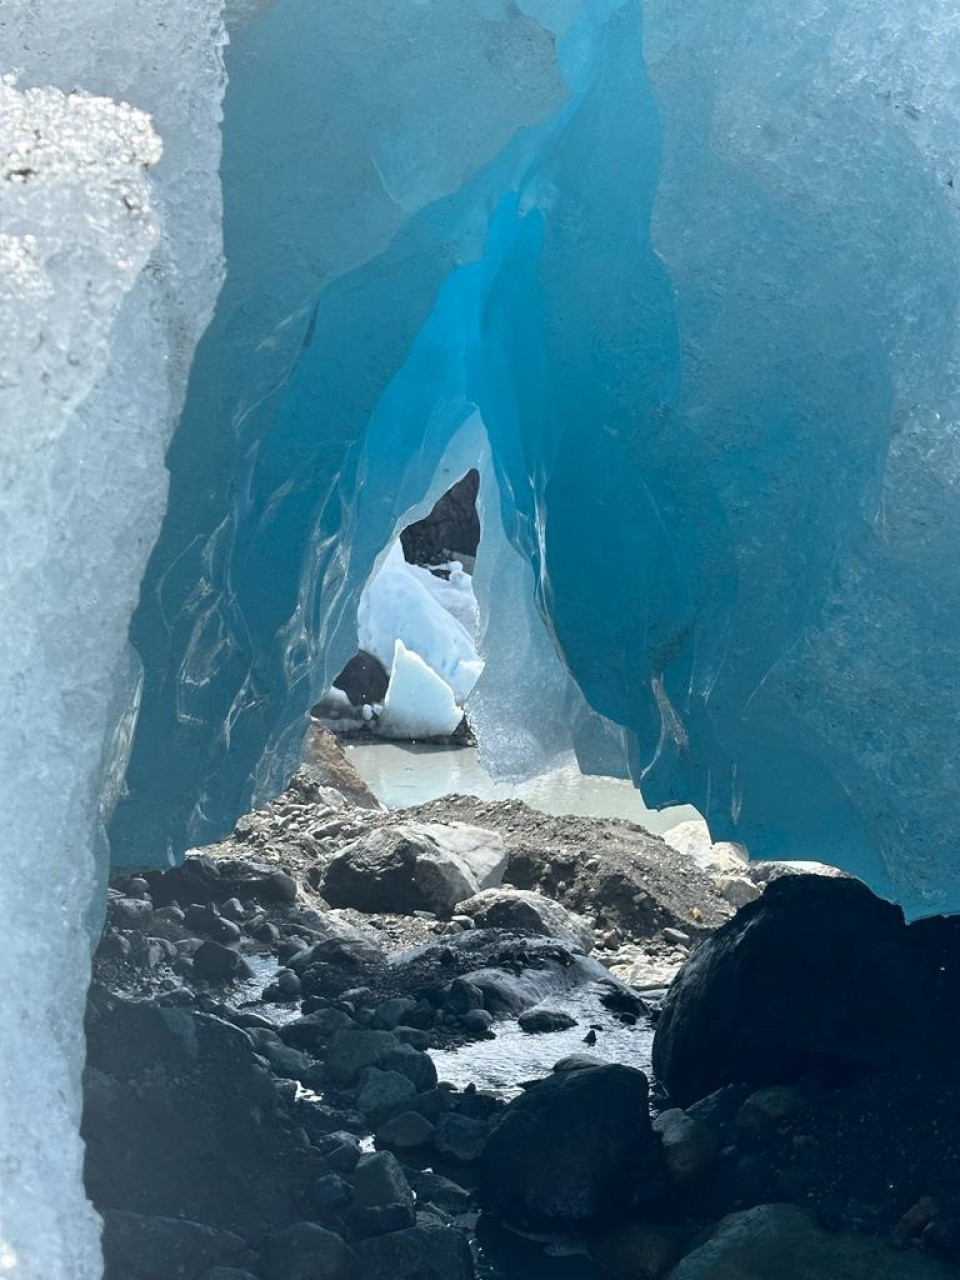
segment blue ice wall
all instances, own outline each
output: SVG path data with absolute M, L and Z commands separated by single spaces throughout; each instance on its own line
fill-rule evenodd
M 960 70 L 947 37 L 960 8 L 951 1 L 934 20 L 921 0 L 907 0 L 881 19 L 849 0 L 688 0 L 629 0 L 477 0 L 390 7 L 359 2 L 334 21 L 283 0 L 234 37 L 225 125 L 227 285 L 194 369 L 189 403 L 170 454 L 171 505 L 131 634 L 146 670 L 139 728 L 113 835 L 118 860 L 151 861 L 222 832 L 255 792 L 276 787 L 295 752 L 308 702 L 351 651 L 357 593 L 400 518 L 423 501 L 464 422 L 483 419 L 507 537 L 530 566 L 533 600 L 572 677 L 596 712 L 624 727 L 631 771 L 650 803 L 694 802 L 719 838 L 744 840 L 756 855 L 816 857 L 850 869 L 918 915 L 960 907 L 960 887 L 949 866 L 958 815 L 960 462 L 957 427 L 957 197 L 954 186 Z

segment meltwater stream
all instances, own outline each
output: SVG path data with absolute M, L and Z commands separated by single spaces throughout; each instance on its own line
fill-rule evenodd
M 349 757 L 379 800 L 389 808 L 412 807 L 452 794 L 465 794 L 492 801 L 518 799 L 546 814 L 606 818 L 619 818 L 636 823 L 654 834 L 662 834 L 678 824 L 700 816 L 690 805 L 655 811 L 648 809 L 639 792 L 630 782 L 614 778 L 583 775 L 572 757 L 565 765 L 518 785 L 494 780 L 481 766 L 476 748 L 371 742 L 360 742 L 347 747 Z

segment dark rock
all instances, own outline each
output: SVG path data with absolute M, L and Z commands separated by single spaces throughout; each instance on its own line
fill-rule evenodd
M 470 1192 L 452 1180 L 429 1170 L 419 1171 L 412 1175 L 412 1183 L 419 1202 L 430 1202 L 454 1213 L 464 1212 L 472 1202 Z
M 336 1032 L 353 1027 L 352 1019 L 340 1010 L 326 1008 L 294 1020 L 277 1028 L 278 1033 L 284 1042 L 298 1049 L 313 1051 L 326 1044 Z
M 935 1219 L 926 1226 L 922 1234 L 922 1240 L 925 1248 L 938 1257 L 953 1261 L 960 1261 L 960 1217 L 945 1218 L 941 1217 Z
M 343 1209 L 352 1200 L 353 1192 L 351 1185 L 342 1177 L 337 1174 L 333 1173 L 320 1178 L 313 1186 L 311 1197 L 313 1203 L 321 1214 L 325 1214 Z
M 114 898 L 109 901 L 108 908 L 108 918 L 113 925 L 122 928 L 143 928 L 153 913 L 153 907 L 150 900 L 131 896 Z
M 356 1255 L 340 1237 L 311 1222 L 304 1221 L 296 1223 L 273 1235 L 261 1249 L 258 1269 L 264 1280 L 359 1280 L 360 1270 Z
M 353 706 L 359 708 L 366 704 L 381 703 L 385 697 L 389 681 L 388 674 L 379 659 L 364 650 L 360 650 L 345 666 L 333 682 L 334 686 L 344 692 Z
M 242 956 L 236 951 L 217 942 L 209 941 L 202 944 L 193 954 L 193 973 L 199 979 L 211 982 L 225 982 L 251 976 L 252 971 Z
M 635 1207 L 655 1200 L 662 1192 L 665 1180 L 662 1154 L 649 1120 L 647 1079 L 642 1072 L 616 1065 L 556 1074 L 534 1086 L 509 1105 L 489 1139 L 482 1166 L 481 1189 L 483 1199 L 504 1222 L 521 1230 L 544 1231 L 572 1229 L 625 1218 Z
M 480 1159 L 486 1148 L 490 1130 L 488 1125 L 481 1120 L 458 1114 L 445 1114 L 438 1119 L 434 1139 L 434 1146 L 439 1153 L 462 1163 L 472 1163 Z
M 671 1109 L 660 1114 L 653 1122 L 654 1131 L 659 1134 L 666 1167 L 670 1178 L 677 1183 L 687 1183 L 700 1177 L 712 1164 L 719 1151 L 719 1137 L 714 1129 L 679 1109 Z
M 303 1145 L 303 1137 L 279 1099 L 270 1073 L 259 1063 L 247 1033 L 214 1016 L 146 1001 L 91 999 L 87 1025 L 88 1054 L 82 1134 L 85 1141 L 85 1184 L 96 1207 L 186 1219 L 245 1234 L 275 1228 L 307 1216 L 309 1187 L 327 1172 L 319 1152 Z
M 471 1252 L 464 1235 L 448 1226 L 417 1226 L 407 1230 L 395 1232 L 359 1242 L 356 1247 L 363 1269 L 364 1280 L 472 1280 L 475 1274 Z
M 436 1087 L 438 1079 L 436 1066 L 429 1054 L 414 1048 L 408 1044 L 398 1044 L 382 1056 L 377 1065 L 386 1070 L 397 1072 L 407 1077 L 414 1085 L 418 1092 L 424 1092 Z
M 276 985 L 285 999 L 290 1000 L 298 998 L 301 993 L 301 980 L 295 973 L 288 969 L 284 969 L 279 972 L 276 979 Z
M 107 1209 L 103 1214 L 104 1225 L 102 1238 L 106 1280 L 169 1280 L 174 1276 L 183 1280 L 198 1280 L 212 1267 L 228 1261 L 243 1251 L 245 1242 L 238 1235 L 191 1221 Z
M 635 1222 L 617 1226 L 597 1234 L 590 1242 L 590 1255 L 620 1280 L 659 1280 L 679 1258 L 682 1252 L 682 1238 L 676 1228 Z
M 415 1086 L 407 1076 L 394 1071 L 375 1068 L 367 1068 L 362 1076 L 363 1082 L 356 1104 L 358 1110 L 367 1120 L 375 1125 L 393 1113 L 404 1104 L 409 1103 L 416 1091 Z
M 395 1150 L 411 1150 L 429 1145 L 433 1140 L 435 1131 L 432 1123 L 424 1116 L 418 1112 L 406 1111 L 389 1120 L 378 1129 L 376 1139 L 379 1146 Z
M 429 567 L 441 565 L 453 559 L 465 559 L 468 564 L 476 557 L 481 531 L 476 505 L 479 492 L 480 477 L 477 469 L 472 469 L 440 498 L 428 515 L 403 529 L 400 535 L 404 556 L 408 563 Z
M 397 1159 L 389 1151 L 361 1157 L 353 1174 L 354 1200 L 347 1217 L 350 1228 L 359 1239 L 406 1229 L 415 1224 L 415 1204 L 413 1192 Z
M 254 900 L 266 903 L 290 904 L 296 899 L 296 881 L 288 874 L 273 867 L 244 859 L 214 859 L 205 854 L 188 855 L 180 866 L 160 871 L 144 872 L 154 903 L 160 907 L 176 901 L 179 905 L 212 904 L 235 898 L 244 903 Z
M 408 997 L 397 997 L 384 1002 L 377 1007 L 374 1014 L 374 1021 L 377 1027 L 392 1031 L 404 1023 L 405 1019 L 417 1006 L 417 1001 Z
M 520 1014 L 518 1021 L 521 1030 L 528 1034 L 540 1034 L 556 1032 L 566 1030 L 577 1025 L 575 1018 L 564 1012 L 539 1008 L 535 1008 Z
M 452 1012 L 462 1015 L 475 1010 L 483 1009 L 483 992 L 474 984 L 462 978 L 457 978 L 452 982 L 445 1000 L 445 1007 Z
M 330 1043 L 325 1066 L 326 1074 L 331 1083 L 346 1086 L 355 1083 L 362 1071 L 367 1067 L 380 1066 L 387 1055 L 394 1053 L 400 1047 L 391 1032 L 372 1030 L 345 1030 L 335 1033 Z
M 490 1030 L 494 1021 L 493 1015 L 484 1009 L 473 1009 L 461 1016 L 461 1024 L 464 1030 L 475 1035 L 482 1035 Z
M 960 984 L 960 924 L 954 920 L 927 921 L 907 927 L 899 909 L 877 898 L 858 880 L 799 874 L 774 881 L 759 901 L 750 904 L 698 947 L 669 990 L 657 1029 L 653 1053 L 654 1070 L 673 1100 L 685 1106 L 729 1083 L 773 1084 L 812 1079 L 829 1084 L 845 1083 L 865 1071 L 960 1061 L 960 1025 L 952 1012 Z

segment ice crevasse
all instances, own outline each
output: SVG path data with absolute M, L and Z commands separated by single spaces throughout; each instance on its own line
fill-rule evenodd
M 285 0 L 75 0 L 42 6 L 11 0 L 1 14 L 0 203 L 0 766 L 7 819 L 0 910 L 12 926 L 0 978 L 8 1034 L 28 1025 L 45 1071 L 24 1073 L 0 1054 L 0 1188 L 0 1274 L 11 1256 L 27 1280 L 97 1275 L 96 1224 L 81 1200 L 79 1140 L 64 1154 L 77 1120 L 85 919 L 105 867 L 105 824 L 117 862 L 158 863 L 222 832 L 251 800 L 276 787 L 297 752 L 305 711 L 356 647 L 359 596 L 396 532 L 481 458 L 484 532 L 477 572 L 485 669 L 472 696 L 487 758 L 521 773 L 573 744 L 586 767 L 629 770 L 651 804 L 694 802 L 718 838 L 744 841 L 757 854 L 815 857 L 850 869 L 916 916 L 960 907 L 952 854 L 960 802 L 958 329 L 960 66 L 953 39 L 960 3 L 907 0 L 880 14 L 855 0 L 645 0 L 436 0 L 389 6 L 366 0 L 324 9 Z

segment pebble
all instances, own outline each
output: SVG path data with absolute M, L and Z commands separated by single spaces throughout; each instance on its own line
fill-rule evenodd
M 535 1008 L 520 1014 L 518 1018 L 518 1024 L 521 1030 L 528 1034 L 539 1034 L 552 1033 L 569 1029 L 577 1025 L 575 1018 L 565 1012 Z
M 215 941 L 208 941 L 201 944 L 193 955 L 194 974 L 200 979 L 212 982 L 228 981 L 244 977 L 252 977 L 252 971 L 247 963 L 238 952 Z
M 667 927 L 662 929 L 662 935 L 665 940 L 678 946 L 687 947 L 691 946 L 691 937 L 682 931 L 671 927 Z

